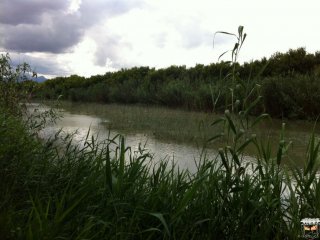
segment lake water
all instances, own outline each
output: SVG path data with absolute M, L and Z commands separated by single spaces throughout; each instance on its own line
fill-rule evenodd
M 81 144 L 90 129 L 90 135 L 97 136 L 98 140 L 104 140 L 109 136 L 113 136 L 119 133 L 125 136 L 126 145 L 131 147 L 133 151 L 138 149 L 139 145 L 143 145 L 150 153 L 154 154 L 155 161 L 166 158 L 173 160 L 181 168 L 187 168 L 192 171 L 195 169 L 195 162 L 199 161 L 200 157 L 207 139 L 215 135 L 217 130 L 210 125 L 217 116 L 210 113 L 193 112 L 157 107 L 130 105 L 102 104 L 81 104 L 77 103 L 63 102 L 58 108 L 61 118 L 57 121 L 55 125 L 49 125 L 43 130 L 42 134 L 45 138 L 51 136 L 60 129 L 65 133 L 74 134 L 74 139 Z M 306 149 L 311 131 L 314 124 L 306 121 L 286 121 L 286 139 L 292 141 L 286 161 L 301 165 L 305 162 Z M 259 135 L 264 139 L 269 138 L 273 149 L 277 149 L 282 121 L 280 120 L 272 120 L 263 123 L 257 130 Z M 214 160 L 217 156 L 216 149 L 220 146 L 207 144 L 205 152 L 207 157 Z M 245 161 L 254 161 L 255 157 L 255 151 L 248 148 L 248 152 L 245 156 Z M 40 108 L 38 104 L 31 104 L 28 109 Z M 41 106 L 42 111 L 48 108 L 45 106 Z

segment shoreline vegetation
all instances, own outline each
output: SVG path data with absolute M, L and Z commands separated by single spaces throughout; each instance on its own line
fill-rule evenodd
M 252 130 L 270 115 L 259 111 L 263 105 L 262 90 L 265 83 L 261 82 L 242 80 L 237 73 L 237 56 L 246 36 L 241 25 L 238 30 L 237 41 L 232 52 L 231 68 L 223 76 L 225 92 L 221 91 L 219 97 L 212 95 L 224 104 L 221 116 L 213 120 L 211 124 L 219 130 L 207 140 L 211 142 L 223 139 L 224 143 L 218 150 L 216 155 L 202 158 L 195 173 L 179 169 L 166 160 L 153 163 L 152 156 L 142 148 L 137 152 L 130 154 L 130 148 L 126 146 L 124 137 L 118 136 L 98 143 L 94 137 L 86 139 L 84 145 L 72 145 L 72 136 L 62 138 L 57 132 L 51 139 L 44 141 L 38 137 L 37 132 L 49 121 L 54 121 L 56 115 L 52 110 L 45 112 L 35 112 L 27 117 L 22 102 L 28 102 L 30 94 L 30 86 L 21 80 L 30 69 L 27 65 L 11 67 L 9 56 L 1 55 L 0 89 L 2 93 L 0 97 L 0 234 L 0 239 L 301 239 L 301 219 L 307 217 L 319 217 L 320 211 L 319 149 L 320 145 L 319 139 L 312 133 L 306 151 L 304 167 L 283 167 L 281 164 L 290 144 L 285 137 L 285 124 L 283 124 L 276 152 L 271 151 L 270 140 L 261 139 Z M 244 151 L 249 145 L 255 148 L 256 163 L 252 164 L 243 162 Z M 127 90 L 120 88 L 125 86 L 120 77 L 114 84 L 120 84 L 117 95 L 124 97 L 132 92 L 133 85 L 129 85 Z M 114 76 L 134 76 L 135 69 L 128 71 L 120 71 Z M 167 83 L 169 88 L 180 89 L 179 80 L 173 80 Z M 64 80 L 46 81 L 48 85 L 56 82 L 60 84 L 69 82 Z M 59 93 L 52 84 L 53 96 Z
M 86 78 L 75 75 L 67 77 L 58 77 L 38 84 L 35 94 L 38 99 L 54 100 L 58 98 L 71 101 L 80 102 L 114 103 L 156 105 L 208 112 L 223 113 L 225 108 L 231 108 L 230 93 L 230 86 L 235 78 L 241 85 L 245 85 L 249 89 L 256 85 L 262 86 L 259 93 L 263 100 L 255 108 L 251 114 L 258 115 L 266 111 L 273 118 L 304 119 L 315 120 L 320 113 L 320 51 L 313 54 L 306 52 L 305 48 L 292 49 L 285 53 L 276 53 L 268 59 L 264 58 L 240 65 L 235 62 L 222 62 L 206 65 L 198 64 L 194 67 L 188 68 L 184 66 L 173 66 L 163 69 L 157 69 L 146 67 L 136 67 L 115 72 L 108 72 L 103 75 L 98 75 Z M 240 100 L 241 95 L 246 94 L 239 91 L 233 98 Z M 235 86 L 240 89 L 244 86 Z M 251 95 L 253 100 L 256 96 Z M 234 72 L 233 77 L 229 76 Z

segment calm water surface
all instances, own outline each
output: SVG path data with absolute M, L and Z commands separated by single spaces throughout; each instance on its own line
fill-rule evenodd
M 113 124 L 107 116 L 101 116 L 94 114 L 90 115 L 75 107 L 72 107 L 72 112 L 61 107 L 59 110 L 61 117 L 57 120 L 55 124 L 51 124 L 44 129 L 41 133 L 42 137 L 48 138 L 54 135 L 57 131 L 62 130 L 62 134 L 73 134 L 73 139 L 82 145 L 87 135 L 90 128 L 89 138 L 93 135 L 98 141 L 102 141 L 109 137 L 112 137 L 118 134 L 125 136 L 125 145 L 131 147 L 132 151 L 137 151 L 141 145 L 154 156 L 154 160 L 165 159 L 173 160 L 180 168 L 189 168 L 192 172 L 196 167 L 195 162 L 199 161 L 203 148 L 195 146 L 190 144 L 173 141 L 169 141 L 164 139 L 157 139 L 156 136 L 148 131 L 134 131 L 128 131 L 128 129 L 110 129 L 110 124 Z M 32 110 L 40 108 L 41 112 L 50 109 L 46 106 L 40 106 L 37 104 L 33 104 L 28 107 Z M 213 150 L 209 150 L 213 158 L 217 153 Z
M 62 117 L 57 121 L 55 125 L 50 125 L 45 128 L 42 133 L 45 138 L 51 136 L 60 129 L 65 133 L 74 134 L 74 139 L 80 143 L 85 139 L 89 130 L 91 135 L 97 136 L 98 140 L 103 140 L 110 136 L 114 136 L 119 133 L 125 136 L 126 141 L 126 145 L 131 147 L 133 151 L 138 149 L 139 145 L 143 145 L 149 151 L 154 154 L 154 160 L 167 158 L 173 160 L 182 168 L 195 169 L 195 162 L 199 161 L 203 148 L 204 144 L 208 138 L 216 133 L 210 124 L 216 116 L 210 114 L 169 109 L 161 107 L 151 107 L 131 105 L 79 104 L 66 102 L 59 106 L 59 111 Z M 289 157 L 285 160 L 298 164 L 302 164 L 305 160 L 306 148 L 311 131 L 314 124 L 306 121 L 286 121 L 286 139 L 293 142 L 290 148 Z M 263 123 L 257 130 L 262 139 L 270 139 L 275 150 L 279 139 L 282 120 L 273 120 Z M 217 155 L 217 146 L 212 146 L 206 147 L 206 156 L 211 159 L 215 159 Z M 254 161 L 254 151 L 249 148 L 248 153 L 244 158 L 248 161 Z M 39 104 L 33 104 L 29 106 L 30 109 L 39 108 Z M 48 108 L 45 106 L 41 106 L 42 111 Z

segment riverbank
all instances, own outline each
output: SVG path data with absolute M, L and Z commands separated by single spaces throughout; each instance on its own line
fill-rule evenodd
M 177 170 L 164 160 L 155 165 L 151 164 L 152 156 L 142 150 L 126 159 L 128 149 L 121 136 L 107 142 L 104 147 L 88 138 L 83 147 L 68 144 L 71 139 L 65 138 L 65 151 L 57 150 L 54 139 L 43 143 L 33 137 L 22 121 L 2 112 L 0 116 L 1 146 L 1 175 L 0 235 L 2 239 L 12 238 L 16 239 L 23 238 L 36 239 L 55 238 L 128 239 L 137 238 L 162 239 L 177 238 L 181 239 L 206 238 L 242 239 L 253 238 L 265 238 L 269 239 L 286 238 L 295 239 L 300 230 L 300 217 L 312 215 L 314 207 L 308 202 L 317 195 L 306 184 L 311 172 L 307 173 L 306 178 L 298 179 L 299 175 L 291 176 L 302 184 L 294 190 L 289 188 L 292 179 L 287 179 L 285 169 L 277 167 L 276 158 L 258 159 L 257 166 L 253 172 L 222 150 L 216 160 L 203 159 L 199 164 L 197 173 L 192 174 L 185 170 Z M 312 189 L 317 189 L 320 184 L 317 180 L 312 183 Z M 290 193 L 286 198 L 282 195 L 285 190 Z M 110 149 L 116 149 L 116 155 L 110 153 Z M 319 169 L 315 164 L 311 171 Z M 116 148 L 107 146 L 116 144 Z M 236 154 L 241 160 L 241 153 Z
M 36 123 L 46 115 L 48 121 L 52 115 L 42 111 L 42 116 L 29 116 L 29 123 L 3 109 L 0 113 L 0 192 L 0 239 L 88 238 L 93 239 L 146 239 L 216 239 L 297 239 L 300 234 L 300 220 L 307 216 L 315 216 L 319 210 L 317 203 L 320 182 L 317 176 L 319 169 L 318 159 L 319 141 L 315 138 L 311 138 L 308 153 L 305 157 L 305 166 L 288 169 L 280 166 L 285 153 L 286 143 L 282 139 L 278 146 L 278 152 L 273 154 L 268 144 L 253 136 L 250 140 L 257 150 L 257 162 L 253 166 L 243 160 L 247 139 L 238 137 L 237 144 L 233 145 L 227 144 L 220 148 L 214 158 L 203 157 L 198 163 L 197 171 L 191 173 L 171 165 L 171 161 L 163 160 L 154 164 L 152 155 L 142 147 L 134 153 L 125 144 L 125 140 L 120 136 L 99 143 L 93 138 L 87 138 L 82 145 L 72 144 L 72 136 L 55 134 L 50 140 L 44 141 L 37 138 Z M 241 134 L 227 111 L 220 119 L 226 119 L 226 133 Z M 292 187 L 292 182 L 297 183 L 296 187 Z

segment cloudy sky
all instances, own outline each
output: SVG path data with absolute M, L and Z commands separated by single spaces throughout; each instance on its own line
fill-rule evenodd
M 236 33 L 239 25 L 243 25 L 245 31 L 248 35 L 239 60 L 244 61 L 259 59 L 264 56 L 268 57 L 276 52 L 286 52 L 289 48 L 305 47 L 307 51 L 312 53 L 320 50 L 320 0 L 262 0 L 258 1 L 248 0 L 196 0 L 62 0 L 0 0 L 0 53 L 9 52 L 14 63 L 27 62 L 40 74 L 48 77 L 59 76 L 67 76 L 73 74 L 88 76 L 135 66 L 148 66 L 158 68 L 167 67 L 171 65 L 185 65 L 189 67 L 199 64 L 209 64 L 217 61 L 220 54 L 233 46 L 235 38 L 225 35 L 217 35 L 215 39 L 215 47 L 213 48 L 213 36 L 216 31 L 226 31 Z

